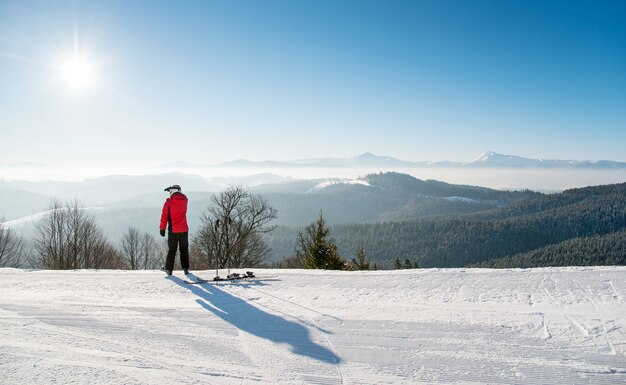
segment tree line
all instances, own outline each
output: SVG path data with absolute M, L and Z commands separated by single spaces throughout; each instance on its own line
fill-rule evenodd
M 150 234 L 142 234 L 135 228 L 129 227 L 128 232 L 121 241 L 119 247 L 109 241 L 89 210 L 83 207 L 78 200 L 71 200 L 63 203 L 55 198 L 35 226 L 35 231 L 31 249 L 26 247 L 26 240 L 10 228 L 0 221 L 0 249 L 4 248 L 5 252 L 0 255 L 0 267 L 16 267 L 27 266 L 44 269 L 58 270 L 77 269 L 154 269 L 160 262 L 162 248 Z
M 559 194 L 537 195 L 509 206 L 476 214 L 451 216 L 401 222 L 337 225 L 330 230 L 321 211 L 317 220 L 297 233 L 281 230 L 274 234 L 276 227 L 270 224 L 279 214 L 264 198 L 241 187 L 233 187 L 213 196 L 210 204 L 202 215 L 200 228 L 191 236 L 190 255 L 192 266 L 197 269 L 252 267 L 351 269 L 482 266 L 487 267 L 514 267 L 588 264 L 623 264 L 625 247 L 622 235 L 626 226 L 626 183 L 569 190 Z M 33 267 L 53 269 L 104 268 L 150 269 L 161 267 L 164 254 L 163 243 L 157 241 L 153 236 L 130 227 L 118 246 L 108 241 L 92 216 L 77 200 L 64 204 L 54 201 L 37 225 L 33 249 L 25 259 L 25 242 L 12 230 L 0 223 L 0 266 L 19 266 L 27 262 Z M 270 265 L 265 261 L 270 252 L 270 244 L 278 241 L 293 250 L 287 257 Z M 594 254 L 584 257 L 585 252 Z
M 0 267 L 19 267 L 25 265 L 38 268 L 54 270 L 79 269 L 156 269 L 163 266 L 166 246 L 151 234 L 142 232 L 131 225 L 117 246 L 111 243 L 96 222 L 94 215 L 76 199 L 63 203 L 54 199 L 36 225 L 32 250 L 26 254 L 23 239 L 0 220 Z M 277 227 L 269 224 L 279 213 L 261 195 L 253 194 L 243 187 L 231 187 L 213 196 L 210 204 L 201 216 L 201 226 L 190 239 L 190 261 L 195 270 L 269 266 L 264 263 L 270 251 L 265 237 Z M 314 269 L 369 269 L 364 247 L 359 250 L 355 259 L 347 262 L 339 255 L 335 241 L 330 235 L 330 231 L 320 211 L 320 217 L 297 236 L 294 254 L 283 266 Z
M 109 241 L 95 219 L 94 215 L 77 200 L 71 200 L 64 203 L 54 198 L 35 226 L 35 233 L 30 250 L 26 246 L 26 241 L 0 220 L 0 267 L 18 267 L 25 266 L 55 270 L 78 269 L 157 269 L 163 266 L 166 253 L 166 244 L 151 234 L 130 226 L 117 245 Z M 190 239 L 190 260 L 195 269 L 254 267 L 262 264 L 270 250 L 263 236 L 275 228 L 268 223 L 277 217 L 277 212 L 262 196 L 253 194 L 243 187 L 232 187 L 212 197 L 212 203 L 202 215 L 200 228 Z

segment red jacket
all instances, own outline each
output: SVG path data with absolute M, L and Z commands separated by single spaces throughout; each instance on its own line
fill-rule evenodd
M 178 233 L 188 232 L 188 226 L 186 216 L 188 199 L 185 195 L 179 192 L 175 192 L 171 197 L 166 200 L 163 206 L 160 224 L 160 230 L 165 230 L 168 224 L 169 232 Z

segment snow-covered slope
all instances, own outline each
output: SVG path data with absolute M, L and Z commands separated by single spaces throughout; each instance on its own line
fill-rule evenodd
M 626 167 L 626 163 L 613 161 L 603 160 L 599 161 L 544 159 L 535 159 L 520 157 L 521 156 L 499 154 L 492 151 L 487 151 L 474 160 L 465 164 L 466 167 L 521 168 L 552 168 L 565 169 L 569 168 L 602 169 L 614 169 Z
M 365 272 L 287 271 L 268 270 L 256 272 L 264 279 L 238 283 L 186 285 L 180 272 L 166 279 L 161 272 L 97 271 L 31 271 L 0 269 L 0 376 L 2 384 L 459 384 L 626 384 L 626 267 L 516 270 L 424 270 Z M 211 277 L 212 272 L 198 272 L 196 276 Z

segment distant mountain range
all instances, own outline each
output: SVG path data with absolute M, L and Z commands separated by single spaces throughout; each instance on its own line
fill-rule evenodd
M 534 159 L 511 155 L 505 155 L 491 151 L 487 151 L 474 160 L 467 162 L 442 161 L 434 162 L 423 161 L 417 162 L 408 161 L 386 156 L 380 156 L 367 152 L 357 156 L 348 158 L 320 158 L 302 159 L 290 161 L 253 161 L 242 159 L 210 165 L 181 162 L 167 163 L 159 166 L 163 168 L 192 168 L 215 167 L 238 168 L 294 168 L 301 167 L 324 168 L 349 168 L 372 167 L 398 168 L 429 167 L 457 167 L 470 168 L 474 167 L 509 168 L 578 168 L 613 169 L 626 168 L 626 162 L 606 160 L 594 161 L 578 160 Z
M 506 155 L 500 154 L 490 151 L 483 154 L 479 157 L 471 162 L 462 165 L 464 166 L 477 167 L 510 167 L 533 168 L 604 168 L 609 169 L 622 168 L 626 168 L 626 162 L 622 162 L 606 160 L 595 161 L 563 160 L 541 159 L 534 159 L 511 155 Z

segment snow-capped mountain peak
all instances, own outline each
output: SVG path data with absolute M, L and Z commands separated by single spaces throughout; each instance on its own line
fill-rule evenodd
M 491 151 L 487 151 L 471 162 L 470 162 L 465 165 L 470 166 L 504 167 L 541 167 L 546 165 L 542 159 L 531 159 L 518 156 L 501 154 Z
M 478 157 L 470 162 L 468 163 L 483 162 L 489 161 L 490 158 L 500 155 L 492 151 L 487 151 L 483 153 Z

